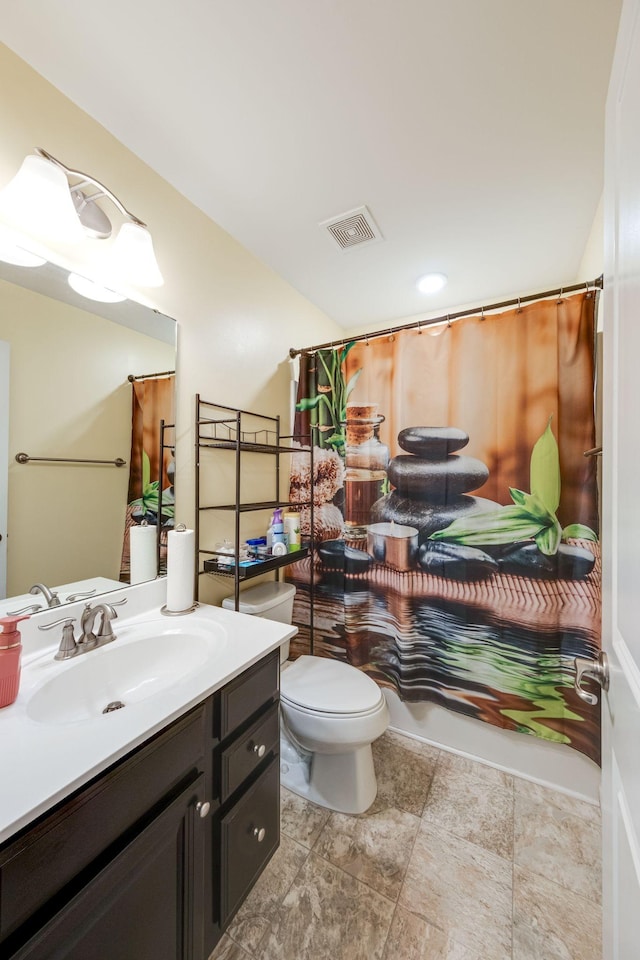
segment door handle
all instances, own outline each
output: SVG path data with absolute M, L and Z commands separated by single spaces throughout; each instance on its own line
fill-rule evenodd
M 574 685 L 576 692 L 582 700 L 591 705 L 596 705 L 599 700 L 598 696 L 589 692 L 582 688 L 582 678 L 588 678 L 596 681 L 605 692 L 609 689 L 610 675 L 607 654 L 601 650 L 597 659 L 575 658 L 574 662 L 576 674 Z

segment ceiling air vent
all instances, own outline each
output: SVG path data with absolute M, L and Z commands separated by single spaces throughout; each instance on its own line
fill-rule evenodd
M 345 251 L 354 247 L 377 242 L 383 239 L 382 235 L 367 207 L 363 206 L 321 222 L 319 226 L 327 231 L 340 250 Z

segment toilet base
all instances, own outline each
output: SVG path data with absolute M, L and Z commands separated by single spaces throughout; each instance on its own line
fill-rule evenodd
M 285 734 L 281 732 L 281 783 L 284 787 L 316 804 L 338 812 L 350 814 L 362 814 L 372 805 L 377 793 L 377 787 L 371 745 L 366 745 L 342 754 L 306 754 L 297 749 Z

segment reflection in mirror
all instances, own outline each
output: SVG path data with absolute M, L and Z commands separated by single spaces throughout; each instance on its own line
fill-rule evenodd
M 139 445 L 132 461 L 132 397 L 134 387 L 139 397 L 155 392 L 153 374 L 175 369 L 175 321 L 132 301 L 115 304 L 98 303 L 79 296 L 67 285 L 67 272 L 50 264 L 32 269 L 0 264 L 0 591 L 0 616 L 27 606 L 47 607 L 46 591 L 28 592 L 36 584 L 56 589 L 61 603 L 84 593 L 94 596 L 129 580 L 128 527 L 144 518 L 155 523 L 158 489 L 162 486 L 162 496 L 171 498 L 172 431 L 165 434 L 163 479 L 159 480 L 160 442 L 148 440 L 150 427 L 146 422 L 135 426 L 149 458 L 146 462 Z M 172 510 L 165 506 L 162 522 L 169 523 Z M 30 462 L 17 463 L 17 453 L 26 453 Z M 68 460 L 100 460 L 108 463 L 72 463 Z M 114 465 L 119 458 L 127 462 L 125 466 Z

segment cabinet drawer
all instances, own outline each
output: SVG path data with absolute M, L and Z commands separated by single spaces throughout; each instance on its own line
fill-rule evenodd
M 220 693 L 220 739 L 224 739 L 230 732 L 239 727 L 264 705 L 279 696 L 279 648 L 256 664 L 240 676 L 225 686 Z
M 279 758 L 276 757 L 245 795 L 220 822 L 221 863 L 221 915 L 222 927 L 226 925 L 279 844 Z
M 77 793 L 0 851 L 0 942 L 26 920 L 107 849 L 185 780 L 202 763 L 205 725 L 205 709 L 203 705 L 194 710 Z
M 272 753 L 278 753 L 279 739 L 279 706 L 276 701 L 248 730 L 221 753 L 221 774 L 220 801 L 224 802 L 259 765 Z

